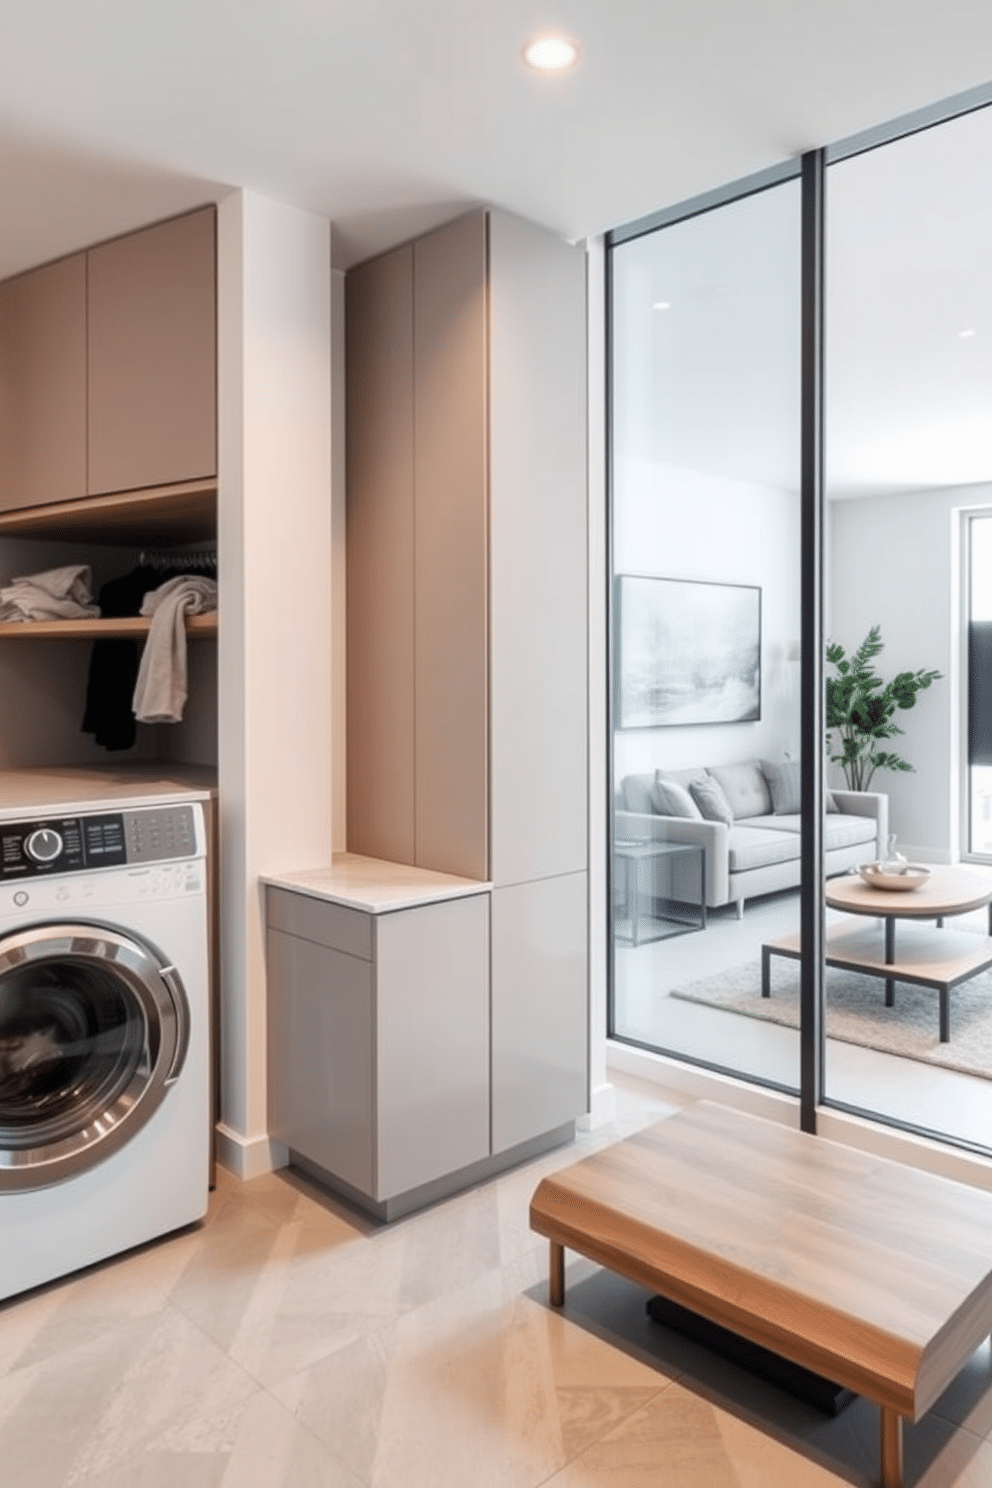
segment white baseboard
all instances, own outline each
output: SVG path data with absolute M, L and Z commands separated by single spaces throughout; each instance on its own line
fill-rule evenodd
M 592 1088 L 590 1112 L 577 1118 L 576 1125 L 578 1130 L 589 1131 L 609 1124 L 614 1120 L 616 1109 L 615 1089 L 611 1082 L 604 1082 Z
M 281 1143 L 265 1135 L 248 1139 L 221 1123 L 217 1123 L 216 1130 L 217 1150 L 216 1154 L 218 1163 L 241 1180 L 246 1181 L 288 1165 L 289 1158 L 288 1149 Z

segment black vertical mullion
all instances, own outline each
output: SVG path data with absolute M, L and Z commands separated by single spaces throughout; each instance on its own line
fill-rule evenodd
M 817 1109 L 822 1100 L 824 1065 L 823 970 L 825 927 L 823 855 L 823 815 L 825 715 L 823 663 L 823 462 L 824 150 L 815 150 L 802 156 L 801 327 L 801 556 L 802 613 L 801 662 L 802 827 L 801 846 L 800 1105 L 801 1129 L 815 1133 Z

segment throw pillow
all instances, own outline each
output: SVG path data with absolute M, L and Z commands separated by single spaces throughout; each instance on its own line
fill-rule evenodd
M 655 812 L 661 815 L 700 820 L 702 816 L 701 812 L 690 794 L 688 789 L 674 781 L 666 779 L 657 771 L 652 792 L 652 799 Z
M 772 799 L 773 813 L 777 815 L 790 815 L 799 814 L 801 810 L 801 764 L 796 761 L 787 761 L 781 764 L 774 764 L 762 761 L 762 769 L 768 783 Z M 838 814 L 840 809 L 830 790 L 825 788 L 824 793 L 825 812 Z
M 771 796 L 773 813 L 777 815 L 795 815 L 801 811 L 801 767 L 799 761 L 786 761 L 780 764 L 762 762 L 762 769 L 767 780 Z
M 704 819 L 723 822 L 729 827 L 733 826 L 733 813 L 725 794 L 719 784 L 710 777 L 703 780 L 691 782 L 689 788 L 690 793 Z

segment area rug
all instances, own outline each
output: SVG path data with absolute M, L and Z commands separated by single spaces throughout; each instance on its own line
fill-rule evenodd
M 992 1080 L 992 972 L 985 972 L 951 990 L 949 1043 L 940 1044 L 938 1022 L 939 1000 L 937 991 L 896 982 L 894 1008 L 884 1007 L 884 980 L 839 968 L 826 968 L 826 1037 Z M 771 998 L 761 998 L 760 964 L 755 961 L 674 989 L 670 996 L 793 1028 L 799 1027 L 799 962 L 771 957 Z

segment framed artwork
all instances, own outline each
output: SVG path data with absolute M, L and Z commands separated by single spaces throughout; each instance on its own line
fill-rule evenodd
M 619 729 L 747 722 L 760 720 L 761 590 L 757 587 L 619 574 L 616 581 L 615 612 L 616 723 Z

